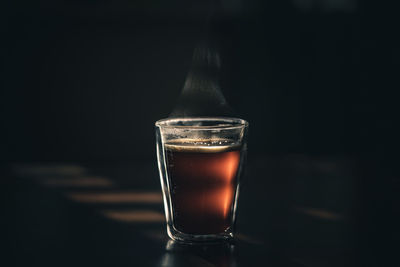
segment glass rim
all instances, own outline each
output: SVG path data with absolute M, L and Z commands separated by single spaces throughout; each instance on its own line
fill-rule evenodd
M 248 127 L 248 122 L 242 119 L 233 117 L 175 117 L 173 118 L 169 118 L 161 119 L 155 122 L 155 127 L 165 128 L 188 129 L 205 130 L 224 129 L 235 129 L 244 128 Z M 204 126 L 194 125 L 175 125 L 172 123 L 185 122 L 203 122 L 201 121 L 217 122 L 221 122 L 221 124 Z

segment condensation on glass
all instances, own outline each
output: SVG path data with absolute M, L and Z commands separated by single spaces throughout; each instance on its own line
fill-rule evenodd
M 174 240 L 186 242 L 209 242 L 233 239 L 237 202 L 244 159 L 246 155 L 246 139 L 248 123 L 242 119 L 232 118 L 200 118 L 177 118 L 160 120 L 156 122 L 156 130 L 158 163 L 166 217 L 168 235 Z

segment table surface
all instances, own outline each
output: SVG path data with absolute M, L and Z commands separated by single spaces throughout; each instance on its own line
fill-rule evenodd
M 154 161 L 77 163 L 19 163 L 9 164 L 3 168 L 3 195 L 15 202 L 4 209 L 3 230 L 13 253 L 12 258 L 16 266 L 118 266 L 353 266 L 360 264 L 363 238 L 359 238 L 360 196 L 357 162 L 349 158 L 339 157 L 313 157 L 302 155 L 262 156 L 249 158 L 239 198 L 236 239 L 232 244 L 187 246 L 172 241 L 167 237 L 157 167 Z

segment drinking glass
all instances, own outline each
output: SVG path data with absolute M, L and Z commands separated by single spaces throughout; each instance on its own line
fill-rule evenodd
M 159 120 L 155 122 L 158 164 L 165 211 L 168 236 L 174 240 L 188 243 L 207 242 L 215 242 L 232 239 L 234 235 L 234 228 L 240 181 L 247 149 L 246 141 L 248 124 L 245 120 L 236 118 L 214 117 L 198 117 L 196 118 L 175 118 Z

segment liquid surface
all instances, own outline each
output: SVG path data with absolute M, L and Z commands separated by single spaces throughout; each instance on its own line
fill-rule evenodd
M 196 139 L 197 140 L 189 139 L 176 139 L 168 141 L 165 145 L 166 150 L 178 152 L 187 152 L 210 153 L 215 153 L 228 151 L 233 150 L 239 150 L 239 144 L 231 140 L 227 139 L 200 140 Z
M 175 140 L 165 145 L 167 160 L 167 166 L 170 182 L 171 197 L 174 214 L 174 227 L 181 232 L 191 234 L 212 234 L 221 233 L 229 229 L 232 223 L 232 211 L 236 192 L 237 182 L 237 174 L 240 162 L 240 146 L 232 141 L 224 139 L 208 141 L 195 140 Z

